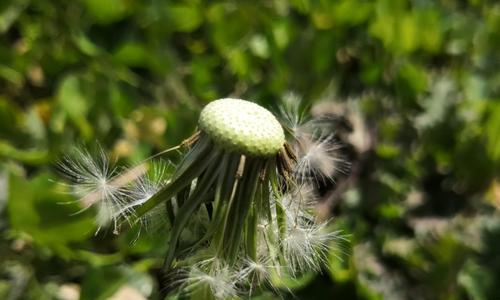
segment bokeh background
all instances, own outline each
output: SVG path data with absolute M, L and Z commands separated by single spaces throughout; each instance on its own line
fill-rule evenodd
M 116 236 L 108 230 L 97 234 L 92 211 L 72 216 L 79 206 L 59 204 L 73 199 L 62 184 L 54 162 L 75 145 L 99 144 L 120 163 L 132 164 L 181 141 L 193 132 L 200 109 L 211 100 L 229 96 L 254 100 L 275 110 L 284 102 L 300 102 L 314 117 L 329 116 L 352 166 L 349 174 L 338 177 L 335 184 L 323 187 L 320 212 L 334 215 L 335 226 L 349 235 L 350 242 L 333 252 L 323 274 L 312 274 L 290 284 L 284 298 L 313 299 L 500 299 L 500 22 L 500 3 L 492 0 L 417 0 L 259 1 L 9 0 L 0 1 L 0 299 L 156 299 L 158 292 L 157 272 L 168 242 L 168 233 L 144 236 L 134 243 L 134 232 Z M 259 299 L 281 299 L 269 293 Z

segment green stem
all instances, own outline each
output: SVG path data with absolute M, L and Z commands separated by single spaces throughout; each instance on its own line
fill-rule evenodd
M 241 182 L 241 185 L 237 188 L 236 195 L 230 206 L 228 213 L 229 218 L 225 225 L 226 225 L 223 241 L 223 257 L 227 258 L 229 263 L 234 263 L 236 260 L 242 234 L 242 229 L 245 222 L 256 192 L 259 177 L 264 161 L 256 158 L 247 157 L 245 168 Z
M 184 160 L 180 164 L 178 168 L 170 182 L 136 210 L 136 217 L 137 219 L 144 215 L 153 208 L 163 201 L 167 201 L 167 210 L 173 210 L 171 198 L 181 190 L 191 184 L 192 180 L 200 175 L 207 167 L 210 162 L 217 158 L 220 154 L 218 151 L 213 151 L 213 147 L 207 139 L 202 137 L 189 152 Z M 175 220 L 171 220 L 172 224 Z
M 221 169 L 219 165 L 220 153 L 215 151 L 212 159 L 207 159 L 210 163 L 206 169 L 207 171 L 207 176 L 200 177 L 193 192 L 189 198 L 179 210 L 171 231 L 170 245 L 164 263 L 164 270 L 168 271 L 174 258 L 179 238 L 183 230 L 189 221 L 196 209 L 198 209 L 203 202 L 206 195 L 213 186 L 213 184 L 219 175 Z
M 246 228 L 246 248 L 248 257 L 253 260 L 256 261 L 257 253 L 257 241 L 256 237 L 257 233 L 257 224 L 256 207 L 256 203 L 252 203 L 250 211 L 247 221 Z
M 227 181 L 227 177 L 231 174 L 231 170 L 233 170 L 233 174 L 236 172 L 237 164 L 232 164 L 231 161 L 232 157 L 228 154 L 223 154 L 222 157 L 221 167 L 221 172 L 216 184 L 214 200 L 214 211 L 213 216 L 208 228 L 203 237 L 193 244 L 186 248 L 181 251 L 181 254 L 185 253 L 191 250 L 196 248 L 210 239 L 216 233 L 220 226 L 223 222 L 224 215 L 227 208 L 227 204 L 222 197 L 222 195 L 228 194 L 226 190 L 231 188 L 223 185 Z M 209 175 L 213 177 L 213 174 Z
M 239 180 L 237 173 L 242 161 L 244 161 L 241 155 L 237 154 L 228 154 L 229 156 L 228 168 L 221 178 L 220 197 L 218 200 L 220 207 L 220 215 L 217 220 L 214 217 L 213 228 L 215 231 L 212 244 L 216 247 L 218 253 L 222 253 L 224 233 L 229 215 L 226 213 L 234 200 L 234 197 Z

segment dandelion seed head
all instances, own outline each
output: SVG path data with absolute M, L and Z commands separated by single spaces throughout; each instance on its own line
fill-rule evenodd
M 314 122 L 305 120 L 297 96 L 290 94 L 281 109 L 285 125 L 294 138 L 293 145 L 286 142 L 283 127 L 269 111 L 251 102 L 235 99 L 222 99 L 211 103 L 201 112 L 198 132 L 175 148 L 191 147 L 169 178 L 167 163 L 152 164 L 145 162 L 131 169 L 118 171 L 109 161 L 101 148 L 97 156 L 81 149 L 75 158 L 66 158 L 61 167 L 74 182 L 73 188 L 85 208 L 96 207 L 99 227 L 112 224 L 116 234 L 124 220 L 131 225 L 139 224 L 139 235 L 142 229 L 162 220 L 170 225 L 170 245 L 165 257 L 164 272 L 174 277 L 166 278 L 169 284 L 195 298 L 209 295 L 218 299 L 237 298 L 243 291 L 247 295 L 263 283 L 266 287 L 276 288 L 272 281 L 279 279 L 284 272 L 294 276 L 305 271 L 320 271 L 327 258 L 327 254 L 336 235 L 327 231 L 325 223 L 315 223 L 314 208 L 317 202 L 314 181 L 332 180 L 342 170 L 343 162 L 338 153 L 340 148 L 332 133 L 314 134 Z

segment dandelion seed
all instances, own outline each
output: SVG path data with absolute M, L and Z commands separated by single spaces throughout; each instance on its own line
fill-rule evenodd
M 73 182 L 70 186 L 74 194 L 79 198 L 78 200 L 83 207 L 82 211 L 87 209 L 93 206 L 97 206 L 97 214 L 96 222 L 99 228 L 113 222 L 115 232 L 118 227 L 118 217 L 123 209 L 127 204 L 127 191 L 124 185 L 120 184 L 124 177 L 118 170 L 118 169 L 110 164 L 109 160 L 101 147 L 98 147 L 96 155 L 91 154 L 88 150 L 75 148 L 73 155 L 64 157 L 58 164 L 59 170 Z
M 305 115 L 303 111 L 300 106 L 301 100 L 296 94 L 292 93 L 287 93 L 283 99 L 283 105 L 279 107 L 279 116 L 283 123 L 285 128 L 294 136 L 300 135 L 303 129 L 304 124 L 306 124 L 306 120 Z
M 314 223 L 303 223 L 299 222 L 290 225 L 286 230 L 285 236 L 282 241 L 283 252 L 287 262 L 290 264 L 290 270 L 292 274 L 301 273 L 307 271 L 321 271 L 321 267 L 327 262 L 327 255 L 331 243 L 339 238 L 339 232 L 330 232 L 326 230 L 327 223 L 316 224 Z
M 183 280 L 182 289 L 189 294 L 203 294 L 203 289 L 208 289 L 216 299 L 228 299 L 237 296 L 238 292 L 237 284 L 239 276 L 239 274 L 226 264 L 217 259 L 208 259 L 197 263 L 191 267 L 186 278 Z
M 335 141 L 335 136 L 331 134 L 317 138 L 307 134 L 303 134 L 297 138 L 297 142 L 296 149 L 299 157 L 295 169 L 295 174 L 300 182 L 304 182 L 311 178 L 317 183 L 324 181 L 332 181 L 337 173 L 346 173 L 347 164 L 344 159 L 340 156 L 339 151 L 341 149 L 341 145 Z
M 273 287 L 271 280 L 271 275 L 270 271 L 273 267 L 272 260 L 269 256 L 260 256 L 257 260 L 247 259 L 243 260 L 243 266 L 239 272 L 240 281 L 242 281 L 250 287 L 249 292 L 251 296 L 253 289 L 257 287 L 262 284 L 265 284 L 271 287 Z
M 129 196 L 131 201 L 126 207 L 132 208 L 136 206 L 144 204 L 147 201 L 153 196 L 166 184 L 167 180 L 167 172 L 168 164 L 162 161 L 152 163 L 148 172 L 145 172 L 134 181 L 129 188 Z
M 152 162 L 148 168 L 145 167 L 145 163 L 139 165 L 139 172 L 143 174 L 137 177 L 131 184 L 127 185 L 127 193 L 128 203 L 124 206 L 116 214 L 116 218 L 122 218 L 129 222 L 129 216 L 135 215 L 134 214 L 136 207 L 145 203 L 161 189 L 168 182 L 168 170 L 171 166 L 170 163 L 161 160 L 156 162 Z M 158 229 L 165 225 L 165 218 L 162 217 L 165 211 L 164 207 L 157 207 L 135 221 L 140 224 L 140 227 L 135 242 L 141 233 L 143 228 L 150 231 L 154 231 L 155 228 Z M 133 168 L 132 170 L 128 172 L 133 172 Z
M 314 190 L 312 186 L 306 183 L 301 184 L 296 186 L 286 193 L 275 196 L 274 201 L 278 201 L 283 208 L 284 208 L 285 212 L 289 218 L 294 219 L 301 217 L 305 217 L 309 216 L 311 211 L 316 204 L 317 198 L 315 194 Z

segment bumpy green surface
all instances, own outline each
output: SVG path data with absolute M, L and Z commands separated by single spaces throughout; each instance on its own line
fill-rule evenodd
M 211 137 L 215 144 L 230 151 L 239 151 L 245 154 L 256 156 L 271 156 L 276 154 L 283 145 L 285 141 L 284 132 L 282 127 L 273 114 L 264 108 L 252 102 L 243 100 L 226 98 L 214 101 L 210 103 L 202 110 L 199 121 L 200 129 Z

